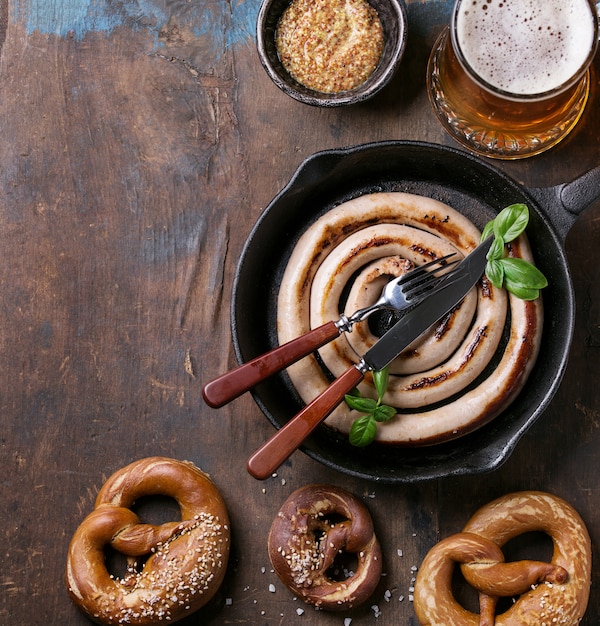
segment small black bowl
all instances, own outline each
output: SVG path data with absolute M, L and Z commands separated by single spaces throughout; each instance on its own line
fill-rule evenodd
M 283 66 L 278 55 L 275 39 L 279 19 L 292 0 L 263 0 L 257 19 L 257 47 L 260 60 L 267 73 L 276 85 L 289 96 L 306 104 L 323 107 L 332 107 L 352 104 L 366 100 L 381 90 L 392 79 L 404 52 L 407 36 L 407 21 L 406 10 L 403 0 L 367 0 L 376 10 L 382 23 L 384 34 L 384 48 L 379 65 L 366 81 L 352 90 L 334 93 L 322 93 L 308 88 L 294 80 Z

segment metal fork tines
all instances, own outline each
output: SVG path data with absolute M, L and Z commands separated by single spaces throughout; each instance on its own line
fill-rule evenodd
M 358 310 L 348 317 L 343 315 L 337 323 L 340 332 L 348 332 L 355 323 L 363 321 L 374 312 L 383 309 L 392 309 L 396 312 L 402 311 L 414 305 L 432 289 L 436 286 L 448 268 L 458 263 L 458 259 L 448 261 L 457 254 L 451 253 L 417 267 L 405 274 L 391 280 L 384 288 L 380 297 L 374 304 Z

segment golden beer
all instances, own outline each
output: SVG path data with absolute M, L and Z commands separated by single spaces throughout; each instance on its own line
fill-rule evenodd
M 594 3 L 589 0 L 459 0 L 455 3 L 450 27 L 444 30 L 436 42 L 429 61 L 428 76 L 429 97 L 435 112 L 446 129 L 456 140 L 477 153 L 494 158 L 517 159 L 539 153 L 553 146 L 566 136 L 580 119 L 589 95 L 590 83 L 589 68 L 598 45 L 598 20 Z

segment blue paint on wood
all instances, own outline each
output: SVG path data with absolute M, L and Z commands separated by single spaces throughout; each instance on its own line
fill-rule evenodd
M 147 30 L 153 34 L 156 40 L 159 32 L 168 22 L 170 15 L 165 9 L 164 3 L 159 0 L 123 0 L 119 4 L 105 0 L 12 0 L 11 14 L 14 20 L 24 24 L 28 34 L 37 31 L 42 33 L 63 36 L 69 35 L 81 39 L 89 32 L 102 32 L 111 33 L 116 27 L 126 26 L 136 30 Z M 174 6 L 173 10 L 178 22 L 186 26 L 199 37 L 209 36 L 221 40 L 228 46 L 253 39 L 260 0 L 234 0 L 229 4 L 231 15 L 223 15 L 224 0 L 214 0 L 202 6 L 183 0 Z
M 175 0 L 169 4 L 162 0 L 123 0 L 116 2 L 109 0 L 10 0 L 13 19 L 24 24 L 28 33 L 36 31 L 62 36 L 69 35 L 81 39 L 89 32 L 104 32 L 110 34 L 116 27 L 125 26 L 137 31 L 144 30 L 149 32 L 158 46 L 159 31 L 167 25 L 172 12 L 178 24 L 186 27 L 199 38 L 209 38 L 213 40 L 213 50 L 222 50 L 237 44 L 250 42 L 255 39 L 256 22 L 261 0 L 210 0 L 201 5 L 195 0 Z M 449 21 L 453 0 L 413 0 L 407 2 L 409 28 L 418 33 L 427 32 L 433 22 L 443 24 Z
M 134 18 L 138 2 L 125 1 L 122 5 L 122 15 L 117 15 L 113 9 L 109 10 L 107 0 L 13 0 L 13 9 L 12 14 L 17 20 L 24 23 L 28 33 L 39 31 L 45 34 L 53 34 L 63 36 L 72 35 L 79 39 L 84 37 L 88 32 L 111 32 L 115 27 L 119 26 L 127 19 Z
M 242 42 L 251 41 L 255 39 L 256 27 L 256 22 L 260 5 L 260 1 L 239 1 L 233 0 L 232 5 L 232 27 L 227 37 L 227 45 L 233 45 Z
M 455 0 L 417 0 L 407 4 L 407 10 L 409 33 L 409 37 L 414 34 L 424 37 L 436 31 L 436 26 L 442 27 L 450 22 L 450 17 Z

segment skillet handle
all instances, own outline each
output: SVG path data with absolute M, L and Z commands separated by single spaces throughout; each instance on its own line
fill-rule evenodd
M 262 355 L 255 358 L 224 374 L 205 385 L 202 391 L 203 397 L 206 403 L 213 408 L 218 408 L 238 397 L 267 378 L 299 360 L 340 335 L 340 331 L 335 322 L 331 321 Z
M 280 429 L 250 457 L 247 463 L 248 472 L 255 478 L 262 480 L 267 478 L 292 454 L 313 431 L 335 408 L 350 391 L 363 379 L 364 375 L 357 367 L 352 366 L 338 378 L 323 392 Z
M 541 210 L 548 217 L 560 236 L 563 246 L 570 230 L 580 214 L 589 206 L 600 198 L 600 166 L 597 166 L 570 182 L 553 187 L 539 188 L 533 188 L 529 190 L 538 203 Z
M 560 198 L 564 208 L 573 214 L 578 215 L 596 200 L 600 197 L 600 165 L 587 172 L 573 181 L 565 184 L 560 187 Z

